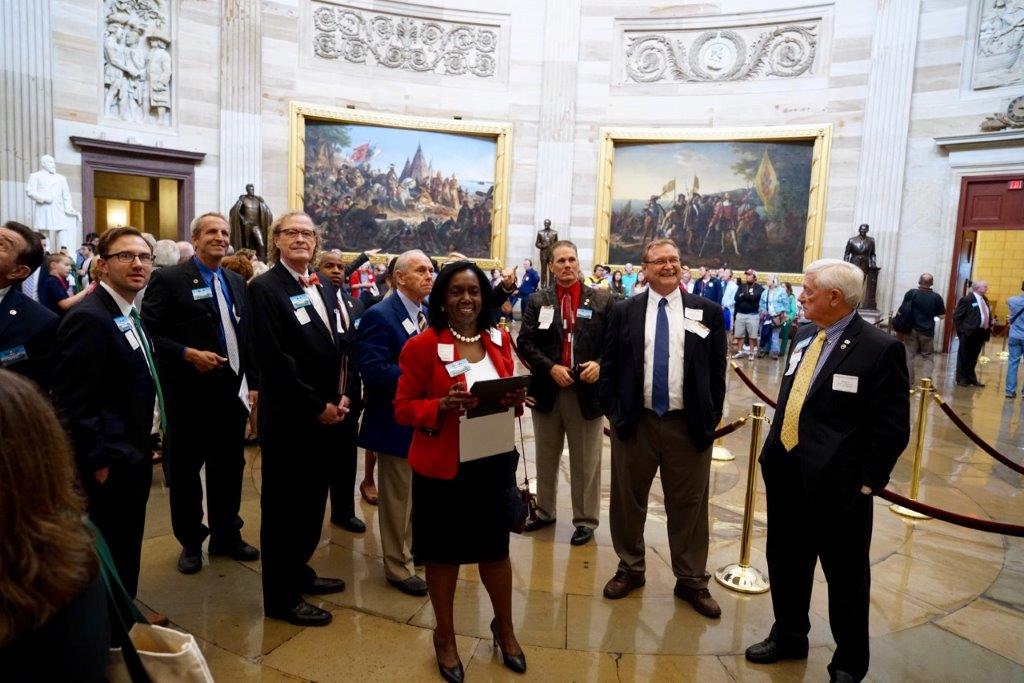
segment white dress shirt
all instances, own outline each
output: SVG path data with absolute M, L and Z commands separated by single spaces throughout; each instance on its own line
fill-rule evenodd
M 303 289 L 317 313 L 326 327 L 330 330 L 331 328 L 325 304 L 316 285 L 311 285 L 303 288 L 300 281 L 300 285 Z M 289 273 L 298 281 L 300 277 L 308 277 L 308 274 L 301 274 L 293 270 L 282 260 L 281 262 Z
M 684 354 L 684 344 L 685 332 L 683 324 L 684 316 L 684 307 L 680 290 L 675 288 L 666 298 L 649 287 L 647 308 L 645 318 L 644 347 L 644 372 L 643 395 L 645 408 L 652 408 L 654 356 L 656 329 L 659 303 L 663 298 L 667 299 L 666 312 L 668 318 L 669 338 L 668 394 L 669 403 L 668 410 L 679 410 L 683 408 Z
M 22 284 L 22 293 L 29 298 L 38 302 L 38 286 L 41 270 L 41 268 L 37 268 L 29 274 Z

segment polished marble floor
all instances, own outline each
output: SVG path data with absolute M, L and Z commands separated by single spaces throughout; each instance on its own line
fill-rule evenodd
M 529 537 L 511 536 L 516 631 L 528 658 L 529 673 L 523 678 L 504 670 L 489 640 L 490 607 L 475 568 L 463 568 L 456 599 L 458 647 L 470 680 L 606 681 L 658 680 L 733 681 L 823 681 L 834 644 L 827 623 L 826 587 L 819 568 L 812 604 L 809 660 L 759 667 L 743 660 L 744 647 L 766 636 L 772 622 L 770 597 L 739 595 L 713 583 L 711 589 L 723 608 L 722 619 L 710 622 L 673 597 L 662 494 L 656 481 L 645 535 L 649 550 L 647 586 L 617 603 L 602 598 L 600 589 L 617 567 L 604 512 L 594 543 L 576 549 L 568 543 L 571 532 L 567 458 L 563 460 L 557 524 Z M 347 591 L 316 601 L 335 616 L 327 628 L 300 628 L 262 617 L 258 565 L 208 557 L 201 573 L 185 577 L 174 569 L 179 548 L 171 533 L 166 490 L 157 471 L 149 505 L 139 600 L 197 637 L 218 681 L 404 681 L 437 679 L 431 642 L 432 610 L 428 599 L 405 596 L 387 585 L 382 574 L 375 508 L 358 501 L 357 508 L 369 527 L 364 535 L 351 534 L 325 523 L 313 565 L 321 574 L 345 578 Z M 883 501 L 877 501 L 872 552 L 871 681 L 1024 681 L 1024 540 L 964 529 L 937 521 L 912 521 L 890 513 Z M 1023 478 L 974 447 L 935 406 L 930 406 L 920 497 L 924 502 L 982 518 L 1024 524 Z M 986 389 L 954 388 L 950 358 L 938 356 L 935 381 L 940 392 L 978 433 L 1017 462 L 1024 461 L 1024 399 L 1003 399 L 1004 361 L 990 348 L 991 361 L 978 371 Z M 738 559 L 751 428 L 745 427 L 723 441 L 736 460 L 712 465 L 710 572 Z M 258 541 L 260 465 L 258 448 L 248 450 L 241 512 L 247 541 Z M 730 371 L 726 420 L 748 413 L 754 398 Z M 774 396 L 781 375 L 777 361 L 743 361 L 758 384 Z M 751 562 L 764 570 L 765 519 L 763 494 L 757 493 Z M 907 494 L 913 452 L 908 449 L 894 471 L 891 489 Z M 602 480 L 607 508 L 609 453 L 605 446 Z M 524 419 L 526 451 L 532 457 L 530 420 Z

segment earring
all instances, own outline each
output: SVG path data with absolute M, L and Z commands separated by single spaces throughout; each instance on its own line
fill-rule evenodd
M 444 306 L 443 305 L 439 307 L 441 311 L 445 311 L 446 310 Z

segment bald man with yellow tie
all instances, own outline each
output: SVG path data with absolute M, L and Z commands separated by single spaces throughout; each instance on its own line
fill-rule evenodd
M 815 567 L 819 558 L 829 587 L 829 620 L 837 648 L 828 668 L 831 682 L 861 681 L 867 673 L 869 660 L 868 621 L 873 494 L 886 486 L 891 471 L 909 441 L 909 380 L 903 344 L 863 320 L 856 312 L 863 288 L 863 272 L 851 263 L 824 258 L 806 267 L 800 300 L 807 318 L 814 324 L 803 327 L 795 336 L 780 390 L 776 415 L 760 458 L 766 488 L 768 520 L 767 556 L 775 621 L 768 638 L 746 649 L 747 660 L 766 665 L 784 659 L 806 659 L 808 650 L 809 608 Z

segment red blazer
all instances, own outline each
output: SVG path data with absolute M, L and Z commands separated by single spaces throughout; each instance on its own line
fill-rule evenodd
M 453 479 L 456 475 L 459 463 L 459 415 L 454 412 L 442 414 L 439 408 L 440 399 L 448 394 L 451 387 L 463 376 L 450 377 L 445 367 L 447 363 L 438 357 L 438 344 L 451 344 L 454 348 L 454 362 L 460 359 L 454 338 L 448 328 L 439 331 L 430 328 L 408 341 L 402 349 L 399 359 L 401 373 L 394 402 L 394 414 L 396 423 L 416 427 L 408 454 L 408 461 L 411 468 L 421 475 L 441 479 Z M 489 333 L 482 333 L 482 342 L 500 377 L 509 377 L 515 372 L 511 339 L 507 331 L 501 330 L 501 345 L 494 344 Z

